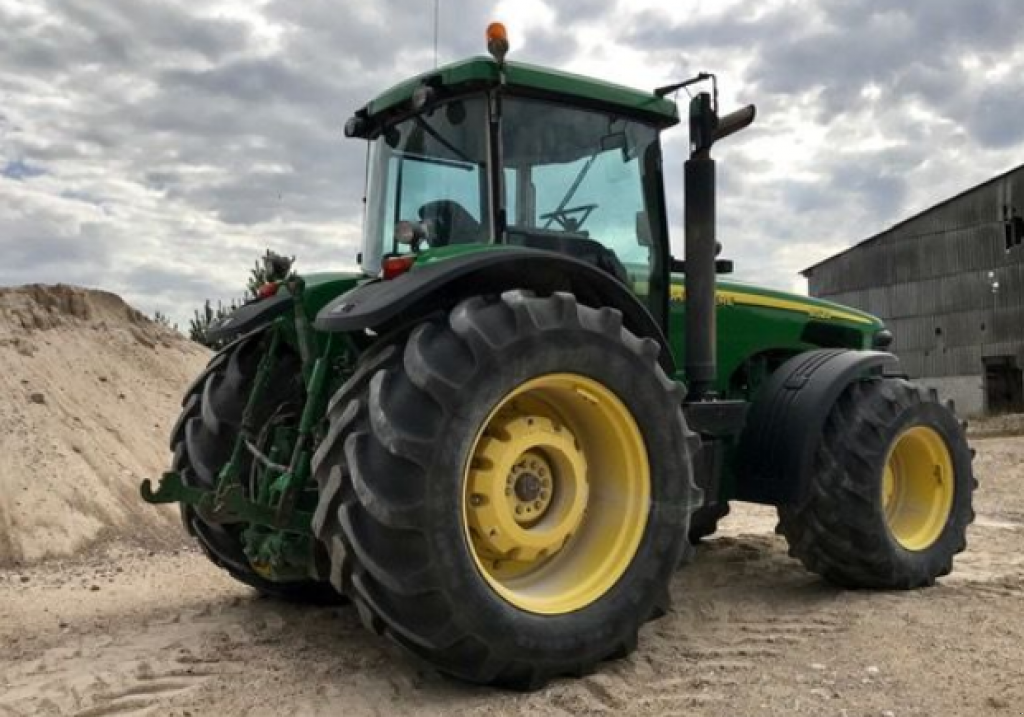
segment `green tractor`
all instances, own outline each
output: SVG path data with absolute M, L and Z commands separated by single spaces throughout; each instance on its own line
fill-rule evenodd
M 351 600 L 365 624 L 447 674 L 478 683 L 532 689 L 557 676 L 586 674 L 602 661 L 632 653 L 641 625 L 669 610 L 669 583 L 694 541 L 712 533 L 733 500 L 778 506 L 779 530 L 803 565 L 835 584 L 852 588 L 906 589 L 929 585 L 950 571 L 973 516 L 971 455 L 961 423 L 934 393 L 907 381 L 886 348 L 892 336 L 876 318 L 854 309 L 717 278 L 731 266 L 717 255 L 713 144 L 753 122 L 753 106 L 720 117 L 713 76 L 704 75 L 650 92 L 506 60 L 507 40 L 500 25 L 487 32 L 490 55 L 443 66 L 391 88 L 354 114 L 345 133 L 369 142 L 361 273 L 297 275 L 284 266 L 254 300 L 212 328 L 214 337 L 229 341 L 189 389 L 171 439 L 175 462 L 156 490 L 146 481 L 141 492 L 149 502 L 180 502 L 186 527 L 216 564 L 263 593 L 303 601 Z M 659 135 L 680 122 L 673 91 L 699 82 L 705 87 L 689 102 L 690 158 L 685 164 L 685 262 L 671 257 Z

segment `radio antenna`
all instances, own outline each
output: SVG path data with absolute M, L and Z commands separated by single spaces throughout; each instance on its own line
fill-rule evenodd
M 436 70 L 438 63 L 438 44 L 439 28 L 440 0 L 435 0 L 434 7 L 434 43 L 433 47 L 434 67 Z

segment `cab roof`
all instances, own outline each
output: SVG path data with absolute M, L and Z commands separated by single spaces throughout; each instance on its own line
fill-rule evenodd
M 564 98 L 622 113 L 664 128 L 678 123 L 679 115 L 675 102 L 658 96 L 651 92 L 631 88 L 584 76 L 520 62 L 505 61 L 504 67 L 506 84 L 513 90 L 520 89 L 528 93 Z M 424 84 L 440 85 L 454 91 L 495 86 L 499 80 L 499 67 L 491 57 L 479 56 L 452 63 L 408 79 L 388 89 L 366 105 L 365 115 L 372 119 L 407 105 L 416 89 Z

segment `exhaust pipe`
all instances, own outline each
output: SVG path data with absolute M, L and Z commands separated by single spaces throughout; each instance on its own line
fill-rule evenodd
M 716 236 L 716 175 L 715 162 L 709 154 L 714 142 L 737 132 L 750 125 L 755 118 L 755 108 L 751 105 L 719 119 L 710 93 L 701 92 L 690 101 L 690 126 L 691 156 L 684 164 L 684 212 L 686 297 L 685 320 L 685 371 L 688 384 L 688 402 L 716 399 L 717 365 L 716 261 L 718 247 Z

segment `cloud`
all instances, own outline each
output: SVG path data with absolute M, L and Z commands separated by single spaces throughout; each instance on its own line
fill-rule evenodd
M 0 283 L 68 281 L 118 290 L 145 311 L 162 310 L 183 324 L 203 299 L 237 296 L 253 260 L 267 246 L 298 255 L 300 270 L 352 267 L 361 229 L 365 143 L 342 138 L 346 117 L 383 89 L 434 65 L 433 4 L 403 0 L 340 4 L 331 0 L 188 3 L 184 0 L 48 0 L 0 0 L 0 21 L 7 40 L 0 48 L 0 252 Z M 497 18 L 509 22 L 513 56 L 648 89 L 708 69 L 719 73 L 724 109 L 752 101 L 760 106 L 757 125 L 719 148 L 720 234 L 740 276 L 786 288 L 797 285 L 796 270 L 1024 159 L 1024 124 L 1014 121 L 1024 109 L 1024 64 L 1014 0 L 883 3 L 875 0 L 767 0 L 752 11 L 744 4 L 717 3 L 689 9 L 663 3 L 590 0 L 579 2 L 441 0 L 440 63 L 482 53 L 485 24 Z M 666 181 L 674 247 L 679 251 L 685 126 L 665 134 Z
M 651 48 L 651 53 L 676 56 L 680 77 L 711 66 L 711 58 L 720 57 L 724 104 L 755 101 L 760 111 L 755 127 L 722 147 L 719 213 L 723 234 L 734 236 L 726 251 L 736 257 L 739 274 L 785 286 L 789 272 L 828 254 L 810 248 L 843 248 L 908 215 L 1024 160 L 1024 125 L 1014 120 L 1024 108 L 1024 54 L 1019 42 L 1019 3 L 1003 0 L 980 4 L 966 0 L 939 3 L 911 0 L 895 5 L 875 0 L 831 0 L 818 3 L 787 1 L 762 6 L 751 16 L 726 9 L 694 18 L 671 18 L 664 10 L 644 11 L 620 26 L 617 36 L 622 43 Z

